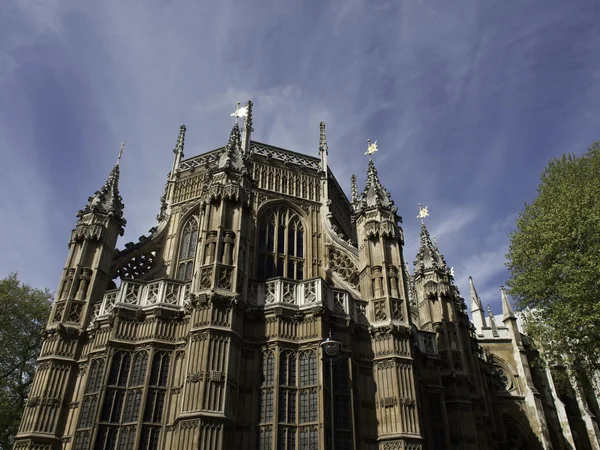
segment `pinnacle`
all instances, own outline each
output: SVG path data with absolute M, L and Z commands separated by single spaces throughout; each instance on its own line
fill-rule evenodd
M 182 158 L 183 157 L 183 153 L 185 140 L 186 127 L 185 125 L 181 125 L 180 127 L 180 131 L 178 136 L 176 146 L 174 150 L 174 153 L 181 153 Z
M 358 199 L 357 212 L 362 212 L 367 209 L 375 208 L 379 208 L 390 211 L 395 214 L 397 210 L 388 192 L 381 183 L 378 176 L 377 170 L 372 159 L 370 159 L 368 164 L 367 173 L 367 178 L 363 192 Z
M 515 315 L 514 311 L 510 303 L 506 290 L 503 285 L 501 288 L 502 307 L 503 315 L 503 320 L 512 319 L 516 318 Z
M 420 240 L 420 248 L 414 263 L 417 272 L 423 273 L 423 272 L 432 270 L 447 271 L 446 262 L 436 246 L 434 246 L 426 226 L 423 222 L 421 225 Z
M 320 122 L 320 133 L 319 150 L 322 154 L 322 152 L 328 153 L 328 148 L 326 136 L 325 122 L 321 121 L 323 122 Z
M 89 197 L 88 203 L 83 210 L 79 211 L 78 217 L 88 213 L 98 213 L 105 214 L 116 219 L 120 224 L 123 229 L 127 221 L 123 217 L 123 211 L 124 207 L 121 196 L 119 194 L 118 185 L 120 173 L 119 165 L 117 162 L 111 171 L 105 183 L 100 190 L 95 192 L 93 196 Z
M 483 305 L 482 307 L 481 301 L 477 293 L 471 276 L 469 276 L 470 290 L 470 300 L 471 312 L 484 310 L 483 309 Z
M 228 143 L 219 160 L 218 167 L 219 169 L 232 170 L 243 173 L 247 173 L 246 158 L 242 150 L 241 133 L 239 125 L 235 123 L 231 130 Z

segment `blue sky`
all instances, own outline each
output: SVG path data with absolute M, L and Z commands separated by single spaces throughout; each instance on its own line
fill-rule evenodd
M 500 286 L 508 278 L 504 257 L 517 214 L 534 197 L 541 172 L 550 158 L 565 152 L 583 153 L 594 140 L 600 139 L 600 31 L 598 2 L 553 0 L 513 2 L 462 0 L 361 1 L 211 1 L 145 0 L 86 2 L 67 0 L 3 0 L 0 9 L 0 278 L 15 270 L 25 282 L 55 291 L 67 253 L 67 244 L 77 211 L 105 181 L 123 141 L 127 144 L 121 166 L 121 188 L 128 225 L 120 246 L 147 232 L 154 224 L 180 124 L 187 124 L 186 157 L 225 145 L 232 124 L 230 115 L 237 101 L 254 100 L 254 139 L 317 156 L 320 120 L 327 121 L 330 166 L 348 193 L 350 175 L 356 173 L 362 188 L 366 172 L 365 139 L 377 140 L 380 150 L 373 159 L 403 218 L 406 241 L 405 256 L 411 267 L 418 248 L 418 203 L 429 206 L 428 228 L 454 271 L 463 296 L 468 299 L 468 276 L 472 274 L 482 300 L 500 313 Z

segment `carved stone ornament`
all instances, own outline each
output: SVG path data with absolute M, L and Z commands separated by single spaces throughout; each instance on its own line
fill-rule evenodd
M 385 301 L 379 301 L 373 303 L 374 311 L 374 317 L 376 321 L 383 321 L 387 319 L 387 314 L 385 305 Z

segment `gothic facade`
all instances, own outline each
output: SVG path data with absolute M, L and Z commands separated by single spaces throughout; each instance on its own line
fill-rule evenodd
M 379 178 L 374 162 L 368 160 L 366 185 L 360 194 L 353 176 L 351 198 L 347 198 L 327 164 L 328 150 L 324 126 L 321 122 L 318 158 L 252 141 L 252 103 L 248 102 L 243 126 L 233 125 L 227 146 L 184 160 L 185 126 L 181 127 L 156 224 L 147 235 L 117 251 L 117 239 L 124 231 L 123 203 L 118 191 L 119 165 L 114 166 L 105 185 L 90 198 L 70 236 L 68 257 L 45 334 L 37 371 L 14 448 L 43 450 L 224 449 L 299 450 L 303 449 L 460 450 L 599 448 L 594 397 L 581 390 L 572 391 L 572 405 L 563 400 L 550 371 L 534 367 L 536 355 L 520 330 L 506 294 L 502 290 L 503 318 L 486 317 L 473 283 L 470 292 L 473 323 L 442 254 L 422 224 L 419 250 L 411 275 L 403 253 L 404 238 L 398 211 Z M 340 342 L 335 358 L 324 351 L 324 339 Z

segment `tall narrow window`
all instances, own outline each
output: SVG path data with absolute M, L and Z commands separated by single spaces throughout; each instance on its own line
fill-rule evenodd
M 148 363 L 148 354 L 146 351 L 136 352 L 133 358 L 131 374 L 129 380 L 122 420 L 122 424 L 130 424 L 121 428 L 118 444 L 118 450 L 133 450 L 137 427 L 137 422 L 139 417 L 143 393 L 143 386 L 146 375 Z
M 299 216 L 291 210 L 282 206 L 278 206 L 270 209 L 263 214 L 259 222 L 258 231 L 258 256 L 256 273 L 259 280 L 277 276 L 300 280 L 304 278 L 304 229 Z
M 127 387 L 130 373 L 131 359 L 131 354 L 126 351 L 116 351 L 112 357 L 108 380 L 103 403 L 100 414 L 100 423 L 94 449 L 99 450 L 115 450 L 117 443 L 117 437 L 122 419 Z M 138 361 L 143 362 L 139 358 Z
M 165 351 L 156 351 L 153 357 L 149 385 L 146 401 L 143 420 L 144 424 L 142 430 L 140 448 L 144 450 L 150 450 L 158 447 L 158 442 L 163 416 L 170 361 L 170 354 Z
M 348 360 L 345 358 L 337 360 L 334 364 L 334 405 L 335 431 L 336 447 L 341 448 L 347 448 L 348 444 L 352 439 L 352 425 L 351 406 L 350 385 Z
M 95 418 L 104 374 L 105 364 L 104 359 L 95 359 L 91 361 L 85 393 L 81 405 L 81 411 L 79 417 L 78 429 L 84 429 L 91 428 L 95 422 Z M 75 437 L 74 450 L 87 450 L 89 447 L 90 435 L 90 431 L 78 431 Z
M 270 350 L 263 353 L 262 375 L 263 379 L 261 391 L 260 414 L 260 423 L 269 423 L 273 421 L 274 393 L 274 385 L 275 359 L 273 351 Z
M 297 354 L 294 352 L 285 350 L 280 353 L 279 388 L 279 410 L 278 414 L 280 423 L 285 423 L 294 424 L 296 421 L 296 407 L 297 399 L 296 376 L 296 360 Z M 286 428 L 286 434 L 294 433 L 296 429 Z
M 299 362 L 299 379 L 300 383 L 299 396 L 299 423 L 318 422 L 318 407 L 317 376 L 317 366 L 316 353 L 313 349 L 300 353 Z
M 198 235 L 198 219 L 193 215 L 186 223 L 183 229 L 181 236 L 179 252 L 177 278 L 182 281 L 189 281 L 192 279 L 194 262 L 196 251 Z

